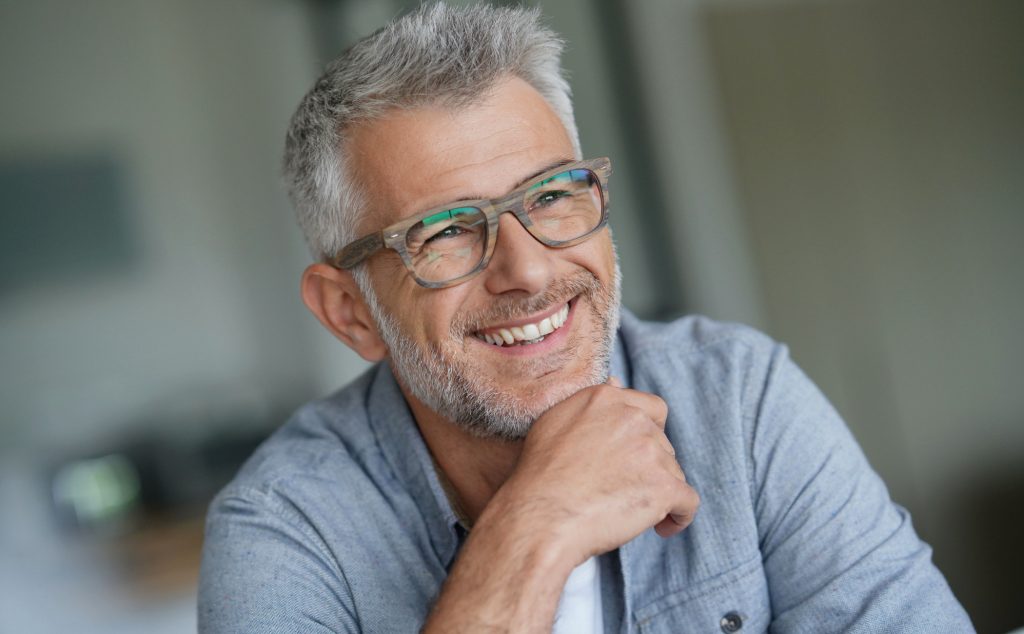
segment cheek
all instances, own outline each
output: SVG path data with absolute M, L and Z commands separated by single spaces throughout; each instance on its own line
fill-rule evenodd
M 371 273 L 371 278 L 381 309 L 395 322 L 402 336 L 413 341 L 423 341 L 425 328 L 427 321 L 421 316 L 430 314 L 430 307 L 419 305 L 425 303 L 421 291 L 427 289 L 422 289 L 405 271 L 404 266 L 399 272 L 388 266 L 377 266 Z
M 580 263 L 605 283 L 610 283 L 614 276 L 615 262 L 615 252 L 607 227 L 598 235 L 580 246 L 586 247 L 584 258 Z
M 414 284 L 415 288 L 404 294 L 397 307 L 400 322 L 405 324 L 405 331 L 412 334 L 418 341 L 447 343 L 450 339 L 452 326 L 458 316 L 460 307 L 464 305 L 466 292 L 460 286 L 447 289 L 426 289 Z

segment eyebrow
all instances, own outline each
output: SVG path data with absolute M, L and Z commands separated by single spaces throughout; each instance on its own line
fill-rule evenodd
M 513 190 L 536 178 L 542 174 L 548 171 L 574 162 L 574 159 L 568 158 L 565 158 L 555 161 L 518 182 L 512 189 Z
M 513 191 L 548 171 L 574 162 L 574 158 L 562 158 L 548 164 L 517 182 L 509 191 Z M 482 195 L 470 194 L 461 196 L 454 200 L 467 200 L 490 199 L 490 197 Z

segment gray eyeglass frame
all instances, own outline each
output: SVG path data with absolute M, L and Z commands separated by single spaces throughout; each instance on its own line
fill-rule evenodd
M 608 180 L 611 174 L 610 158 L 603 157 L 569 163 L 549 170 L 500 198 L 455 201 L 405 219 L 350 242 L 334 257 L 327 261 L 330 265 L 343 270 L 352 269 L 382 249 L 392 249 L 398 253 L 410 274 L 420 286 L 434 289 L 450 287 L 466 281 L 484 270 L 492 257 L 496 241 L 500 215 L 510 211 L 528 232 L 537 240 L 548 247 L 565 248 L 581 243 L 591 237 L 607 224 L 610 202 L 608 190 Z M 424 280 L 417 276 L 406 245 L 406 235 L 410 228 L 429 216 L 459 207 L 472 207 L 482 210 L 487 222 L 487 240 L 482 258 L 474 268 L 462 276 L 443 282 L 432 282 Z M 544 238 L 534 226 L 524 206 L 526 192 L 537 184 L 558 174 L 577 169 L 587 169 L 596 175 L 601 192 L 602 208 L 600 221 L 592 230 L 571 240 L 555 241 Z

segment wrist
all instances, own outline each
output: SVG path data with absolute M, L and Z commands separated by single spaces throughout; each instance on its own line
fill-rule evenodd
M 560 530 L 543 521 L 526 505 L 519 504 L 512 496 L 495 496 L 478 518 L 430 616 L 425 632 L 491 631 L 504 628 L 515 622 L 517 631 L 530 632 L 550 632 L 560 596 L 571 571 L 575 566 L 574 557 L 564 548 Z
M 573 569 L 589 556 L 578 551 L 578 541 L 574 536 L 570 526 L 571 514 L 550 509 L 543 499 L 527 494 L 521 494 L 512 482 L 508 482 L 495 495 L 484 509 L 474 526 L 474 531 L 493 531 L 503 533 L 507 542 L 516 544 L 516 549 L 528 554 L 535 564 L 548 574 L 568 576 Z

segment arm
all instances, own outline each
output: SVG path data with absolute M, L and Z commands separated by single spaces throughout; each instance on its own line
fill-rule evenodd
M 484 509 L 446 583 L 425 628 L 425 632 L 486 632 L 497 631 L 550 632 L 562 589 L 572 569 L 590 557 L 613 549 L 653 526 L 663 538 L 678 533 L 690 523 L 700 500 L 686 483 L 664 431 L 667 409 L 660 397 L 607 385 L 585 389 L 553 407 L 535 422 L 528 435 L 514 473 Z
M 931 549 L 916 536 L 906 511 L 890 502 L 886 488 L 869 464 L 838 414 L 806 376 L 791 361 L 784 346 L 775 347 L 758 410 L 751 419 L 752 457 L 755 509 L 774 616 L 772 630 L 789 632 L 820 631 L 823 625 L 834 631 L 876 631 L 971 632 L 974 627 L 931 560 Z
M 207 522 L 202 561 L 198 601 L 198 631 L 202 634 L 273 632 L 317 633 L 360 632 L 352 598 L 343 574 L 331 561 L 318 537 L 285 505 L 256 491 L 247 491 L 242 494 L 219 496 L 212 505 Z
M 499 493 L 480 516 L 445 584 L 424 631 L 462 633 L 508 631 L 512 623 L 516 631 L 531 632 L 550 632 L 561 592 L 574 565 L 566 550 L 557 546 L 557 536 L 534 530 L 503 501 L 498 499 Z

